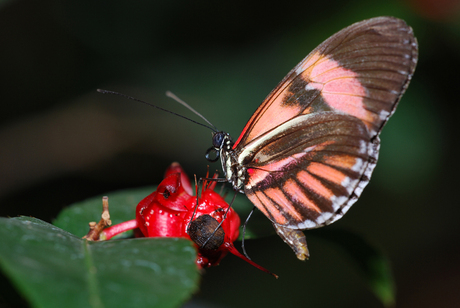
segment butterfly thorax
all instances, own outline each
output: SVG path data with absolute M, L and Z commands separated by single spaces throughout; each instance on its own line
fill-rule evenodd
M 228 133 L 222 132 L 218 132 L 213 135 L 213 144 L 214 148 L 219 154 L 221 161 L 224 174 L 227 181 L 231 183 L 234 190 L 244 193 L 243 188 L 246 177 L 246 168 L 239 163 L 238 164 L 237 156 L 233 148 L 234 143 L 232 139 Z

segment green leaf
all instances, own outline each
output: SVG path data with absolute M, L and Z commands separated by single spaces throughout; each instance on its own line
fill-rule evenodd
M 190 297 L 197 288 L 199 276 L 195 262 L 196 252 L 189 240 L 168 238 L 114 240 L 103 242 L 88 242 L 52 225 L 36 219 L 23 217 L 19 219 L 0 218 L 0 265 L 3 270 L 34 307 L 177 307 Z
M 102 212 L 102 200 L 103 194 L 72 205 L 62 210 L 56 219 L 53 223 L 56 226 L 82 238 L 89 230 L 88 223 L 92 221 L 98 222 L 100 220 Z M 156 190 L 156 186 L 148 187 L 113 192 L 103 195 L 109 197 L 109 210 L 112 222 L 112 225 L 136 218 L 135 217 L 135 210 L 137 205 L 140 201 L 151 193 Z
M 311 230 L 309 233 L 334 243 L 347 253 L 357 266 L 370 288 L 385 306 L 390 307 L 394 305 L 395 297 L 395 285 L 392 273 L 390 262 L 386 256 L 379 250 L 366 241 L 363 237 L 350 231 L 339 229 L 323 229 L 319 230 Z

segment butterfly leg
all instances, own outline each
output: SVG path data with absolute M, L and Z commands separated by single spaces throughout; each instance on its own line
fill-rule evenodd
M 276 224 L 273 225 L 277 234 L 282 238 L 285 243 L 289 245 L 296 255 L 299 260 L 304 260 L 309 258 L 309 253 L 306 240 L 304 233 L 300 230 L 286 228 Z
M 243 226 L 242 241 L 242 249 L 245 257 L 246 256 L 250 261 L 251 259 L 248 255 L 245 248 L 245 239 L 246 227 L 250 218 L 255 210 L 256 209 L 255 205 L 249 214 Z
M 221 221 L 216 227 L 214 230 L 214 231 L 207 239 L 203 244 L 202 246 L 204 247 L 211 239 L 212 238 L 213 238 L 215 234 L 219 229 L 227 217 L 227 215 L 235 199 L 236 195 L 237 192 L 235 190 L 235 193 L 228 207 L 225 212 Z

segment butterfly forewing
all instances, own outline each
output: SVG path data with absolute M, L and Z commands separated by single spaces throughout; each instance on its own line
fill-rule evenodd
M 301 113 L 305 114 L 327 110 L 332 110 L 349 114 L 361 119 L 367 125 L 372 137 L 376 136 L 394 110 L 414 71 L 417 59 L 417 44 L 411 28 L 403 21 L 392 17 L 379 17 L 354 24 L 340 31 L 322 43 L 295 67 L 267 97 L 248 122 L 239 138 L 234 145 L 234 148 L 245 145 L 252 140 Z
M 333 222 L 341 217 L 357 199 L 368 182 L 378 158 L 379 142 L 378 134 L 395 109 L 413 74 L 417 60 L 417 43 L 411 28 L 401 20 L 390 17 L 379 17 L 356 23 L 335 34 L 321 44 L 296 66 L 268 96 L 248 122 L 239 138 L 230 150 L 223 150 L 223 169 L 228 170 L 227 177 L 238 191 L 243 191 L 260 210 L 275 223 L 288 228 L 301 229 L 315 228 Z

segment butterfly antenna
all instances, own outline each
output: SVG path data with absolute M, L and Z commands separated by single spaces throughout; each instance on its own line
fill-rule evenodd
M 207 123 L 215 129 L 213 130 L 217 132 L 218 130 L 215 126 L 202 115 L 185 102 L 178 97 L 173 93 L 167 90 L 166 95 L 167 96 L 173 99 L 187 108 L 201 118 Z
M 171 111 L 152 104 L 133 97 L 117 92 L 108 90 L 101 89 L 97 89 L 97 92 L 104 94 L 110 94 L 119 96 L 124 97 L 131 100 L 139 102 L 158 109 L 177 116 L 207 128 L 215 132 L 219 131 L 211 123 L 198 113 L 189 106 L 186 104 L 190 110 L 201 116 L 204 120 L 212 126 L 210 126 L 206 125 L 193 120 L 184 116 Z

